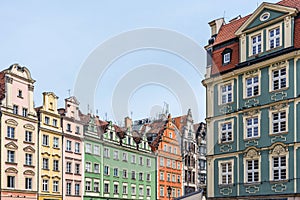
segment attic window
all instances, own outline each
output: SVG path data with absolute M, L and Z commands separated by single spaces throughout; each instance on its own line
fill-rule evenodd
M 270 13 L 268 12 L 264 12 L 260 17 L 260 21 L 265 21 L 269 19 L 270 15 Z
M 232 49 L 226 48 L 222 53 L 222 64 L 225 65 L 229 64 L 231 61 L 232 55 L 231 57 L 232 53 Z

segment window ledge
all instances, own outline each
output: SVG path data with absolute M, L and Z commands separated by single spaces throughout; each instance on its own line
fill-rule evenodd
M 274 90 L 272 89 L 268 92 L 272 93 L 276 93 L 284 91 L 289 89 L 289 87 L 286 87 L 278 89 Z
M 14 138 L 5 137 L 6 140 L 11 140 L 17 142 L 18 140 Z
M 13 165 L 17 165 L 19 163 L 11 162 L 5 162 L 5 164 Z
M 284 131 L 286 132 L 273 133 L 270 133 L 269 136 L 277 136 L 283 134 L 288 134 L 288 131 Z
M 233 184 L 219 184 L 218 187 L 220 188 L 229 187 L 233 187 Z
M 248 182 L 244 183 L 244 186 L 249 186 L 256 185 L 260 185 L 262 183 L 260 182 Z
M 290 181 L 287 179 L 283 179 L 281 180 L 270 180 L 270 184 L 273 184 L 278 183 L 276 184 L 281 183 L 285 183 Z
M 249 138 L 244 138 L 244 141 L 249 141 L 256 140 L 260 139 L 260 136 L 257 136 Z

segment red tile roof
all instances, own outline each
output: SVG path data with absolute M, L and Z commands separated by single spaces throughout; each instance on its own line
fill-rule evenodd
M 237 20 L 231 22 L 222 26 L 220 29 L 218 34 L 214 43 L 214 45 L 220 44 L 224 42 L 234 38 L 236 37 L 235 33 L 240 27 L 251 15 L 247 15 L 249 16 L 246 16 Z
M 283 0 L 279 2 L 276 4 L 289 7 L 296 8 L 299 10 L 300 10 L 300 1 L 298 0 Z

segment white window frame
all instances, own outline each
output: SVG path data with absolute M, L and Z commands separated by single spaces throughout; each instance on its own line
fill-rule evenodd
M 272 29 L 267 32 L 268 34 L 269 46 L 270 50 L 273 49 L 274 49 L 281 46 L 281 27 L 278 26 L 278 27 Z M 273 33 L 273 36 L 271 36 L 271 33 Z M 273 48 L 271 44 L 273 43 Z M 278 44 L 277 42 L 278 40 Z
M 226 52 L 223 56 L 223 64 L 227 64 L 230 63 L 231 59 L 230 60 L 231 56 L 231 54 L 229 51 L 227 54 Z
M 262 33 L 261 35 L 260 33 L 256 35 L 251 37 L 251 55 L 256 55 L 261 53 L 262 51 Z M 255 38 L 255 43 L 254 41 Z M 255 53 L 254 51 L 255 49 Z
M 251 98 L 257 96 L 261 95 L 260 94 L 260 78 L 258 74 L 257 76 L 255 76 L 247 77 L 245 81 L 245 94 L 246 98 Z M 252 83 L 248 84 L 248 80 L 252 81 L 250 82 Z M 248 93 L 248 90 L 250 90 L 251 94 Z M 257 90 L 257 94 L 255 94 L 256 88 Z M 257 78 L 257 82 L 255 82 L 256 80 Z
M 229 185 L 234 183 L 234 162 L 231 158 L 230 160 L 223 161 L 219 161 L 219 184 L 222 185 Z M 226 182 L 224 184 L 223 181 L 223 176 L 227 177 L 226 178 Z M 226 168 L 224 173 L 222 170 L 223 169 L 222 167 L 224 164 Z M 231 171 L 229 171 L 229 165 L 231 165 Z M 231 176 L 231 182 L 229 182 L 229 176 Z
M 288 109 L 281 109 L 283 110 L 274 111 L 270 112 L 270 114 L 269 119 L 271 120 L 270 127 L 270 135 L 286 133 L 288 132 Z M 274 132 L 274 128 L 275 124 L 278 124 L 278 132 Z M 279 119 L 274 120 L 274 116 L 275 114 L 277 115 L 278 114 Z M 284 126 L 283 124 L 285 124 L 285 129 L 286 130 L 282 131 L 280 130 L 282 126 Z M 285 112 L 285 118 L 283 118 L 281 117 L 281 113 L 282 113 Z
M 287 167 L 288 160 L 286 155 L 281 155 L 279 156 L 273 156 L 272 159 L 272 175 L 273 181 L 277 181 L 286 180 L 288 176 L 287 175 L 288 168 Z M 275 179 L 275 170 L 278 170 L 278 179 Z M 275 162 L 274 159 L 278 159 L 278 166 L 276 167 L 274 166 Z M 282 165 L 282 161 L 283 157 L 285 160 L 285 165 Z M 282 178 L 282 174 L 284 170 L 285 172 L 285 178 Z
M 275 91 L 285 89 L 288 87 L 288 82 L 287 75 L 288 77 L 288 72 L 286 67 L 281 67 L 283 68 L 277 69 L 272 70 L 271 76 L 272 82 L 272 91 Z M 278 88 L 275 89 L 274 86 L 275 88 L 275 81 L 278 81 Z M 278 77 L 274 77 L 274 73 L 277 72 L 278 72 Z M 285 70 L 285 74 L 283 76 L 282 74 L 282 70 Z M 283 87 L 282 85 L 284 82 L 285 79 L 285 86 Z
M 232 80 L 230 81 L 228 81 L 221 84 L 220 83 L 218 87 L 219 101 L 219 105 L 222 105 L 234 103 L 234 81 Z M 223 87 L 226 87 L 226 90 L 224 92 L 222 91 Z M 231 90 L 229 91 L 228 87 L 229 85 L 231 86 Z M 231 95 L 231 101 L 229 101 L 229 95 Z M 225 102 L 223 102 L 223 95 L 225 98 Z
M 247 160 L 246 161 L 246 182 L 248 183 L 252 183 L 259 182 L 260 180 L 260 160 L 258 159 L 249 159 Z M 257 173 L 257 178 L 258 178 L 255 182 L 255 173 Z M 247 178 L 249 178 L 249 173 L 250 174 L 252 179 L 251 181 Z M 255 162 L 257 162 L 257 169 L 255 169 Z M 250 167 L 250 169 L 248 168 Z M 250 163 L 250 166 L 249 165 Z
M 225 143 L 229 143 L 234 141 L 234 120 L 232 120 L 234 119 L 230 120 L 219 122 L 219 144 Z M 231 128 L 230 130 L 227 126 L 226 130 L 224 130 L 222 129 L 224 124 L 231 124 Z M 226 141 L 222 141 L 222 136 L 224 133 L 226 137 Z M 228 140 L 229 136 L 229 134 L 231 131 L 231 140 Z
M 245 129 L 244 129 L 245 131 L 244 138 L 247 139 L 257 138 L 260 137 L 260 115 L 253 115 L 255 116 L 245 117 L 244 119 Z M 257 134 L 255 137 L 254 132 L 257 127 Z M 251 134 L 249 137 L 248 133 L 248 130 L 251 130 Z M 255 119 L 257 119 L 257 124 L 255 124 Z M 249 121 L 251 121 L 251 124 L 248 124 Z

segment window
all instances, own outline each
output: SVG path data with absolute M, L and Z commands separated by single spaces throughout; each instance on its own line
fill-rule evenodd
M 285 132 L 287 127 L 286 126 L 286 111 L 282 111 L 280 112 L 274 113 L 272 114 L 272 118 L 273 132 L 274 134 L 279 133 Z
M 100 147 L 98 145 L 94 145 L 94 154 L 96 155 L 100 155 Z
M 226 64 L 230 63 L 230 55 L 231 57 L 230 53 L 225 53 L 223 56 L 223 63 Z
M 99 182 L 94 182 L 94 192 L 99 192 Z
M 222 163 L 221 166 L 221 184 L 231 184 L 232 182 L 232 163 L 230 162 L 226 162 L 228 163 Z
M 110 184 L 106 183 L 104 185 L 104 193 L 109 193 L 109 185 Z
M 42 190 L 46 192 L 49 190 L 48 184 L 49 186 L 49 181 L 45 179 L 42 181 Z
M 80 174 L 80 164 L 76 163 L 75 166 L 75 174 Z
M 280 28 L 278 27 L 269 31 L 269 45 L 270 49 L 272 49 L 280 46 Z
M 68 140 L 66 142 L 66 151 L 71 151 L 72 149 L 72 141 Z
M 23 117 L 27 117 L 28 111 L 26 108 L 22 108 L 22 115 Z
M 49 146 L 49 136 L 47 135 L 43 135 L 43 139 L 42 144 L 45 146 Z
M 26 153 L 25 156 L 25 163 L 26 165 L 30 165 L 31 167 L 32 163 L 32 154 L 30 154 Z
M 126 190 L 128 190 L 126 185 L 123 185 L 123 189 L 122 193 L 125 194 L 127 194 L 128 191 Z
M 260 34 L 255 36 L 254 36 L 251 38 L 252 42 L 252 55 L 255 55 L 261 53 L 262 47 L 261 49 L 262 45 L 261 35 Z
M 221 104 L 224 104 L 233 102 L 233 100 L 232 95 L 233 97 L 232 91 L 233 93 L 232 88 L 232 84 L 230 84 L 232 83 L 221 86 Z
M 167 159 L 167 167 L 171 167 L 171 163 L 170 159 Z
M 160 172 L 160 180 L 164 180 L 164 173 L 162 172 Z
M 132 163 L 136 163 L 136 156 L 134 155 L 132 155 L 131 159 Z
M 151 165 L 151 161 L 148 157 L 146 160 L 147 167 L 150 167 Z
M 22 90 L 18 90 L 18 95 L 16 96 L 22 98 L 23 97 L 22 92 Z
M 160 157 L 160 166 L 164 166 L 164 158 L 162 157 Z
M 148 188 L 146 190 L 146 195 L 149 196 L 151 195 L 151 190 L 152 189 Z
M 91 191 L 91 182 L 90 181 L 86 181 L 86 189 L 85 187 L 86 191 Z
M 48 158 L 43 158 L 43 168 L 44 170 L 48 170 L 49 168 L 49 162 Z
M 15 177 L 13 176 L 7 176 L 7 187 L 10 188 L 15 188 Z
M 142 165 L 143 165 L 143 157 L 139 157 L 139 164 Z
M 25 178 L 25 189 L 30 190 L 32 189 L 32 178 Z
M 133 186 L 132 185 L 131 190 L 132 195 L 135 195 L 136 193 L 136 188 L 137 187 Z
M 123 153 L 123 161 L 127 161 L 127 153 Z
M 259 94 L 259 80 L 258 76 L 254 76 L 256 77 L 251 77 L 246 79 L 246 95 L 247 97 L 251 97 L 255 96 Z
M 142 181 L 143 179 L 143 173 L 141 171 L 139 174 L 139 180 Z
M 125 168 L 123 171 L 123 178 L 127 178 L 128 177 L 127 174 L 127 170 Z
M 75 195 L 78 196 L 80 195 L 80 184 L 76 183 L 78 184 L 75 184 Z
M 114 168 L 113 173 L 114 171 L 114 176 L 117 177 L 118 177 L 118 168 Z
M 114 184 L 114 194 L 118 194 L 118 185 L 116 184 Z
M 177 178 L 177 182 L 180 183 L 181 181 L 180 175 L 178 175 Z
M 257 160 L 247 160 L 247 182 L 251 183 L 252 182 L 258 182 L 259 180 L 259 161 Z
M 114 159 L 117 160 L 119 159 L 119 155 L 118 151 L 114 151 Z
M 59 190 L 58 191 L 58 186 L 59 182 L 57 181 L 53 181 L 53 192 L 58 192 Z
M 174 154 L 177 154 L 177 148 L 175 146 L 174 150 Z
M 7 138 L 9 138 L 14 139 L 15 137 L 15 128 L 13 127 L 8 126 L 7 129 Z
M 13 114 L 19 115 L 18 114 L 18 106 L 17 105 L 13 105 Z
M 75 145 L 75 153 L 80 153 L 80 143 L 76 142 Z
M 86 148 L 85 152 L 87 153 L 91 153 L 91 144 L 87 143 L 86 142 L 85 148 Z
M 109 166 L 104 166 L 104 175 L 109 175 Z
M 225 123 L 221 124 L 221 143 L 225 142 L 229 142 L 233 140 L 232 135 L 232 124 L 230 121 L 229 123 Z
M 86 172 L 91 172 L 91 163 L 90 162 L 86 162 Z
M 176 182 L 176 178 L 175 175 L 172 175 L 172 182 Z
M 165 143 L 164 148 L 164 149 L 162 150 L 167 151 L 167 145 Z
M 53 139 L 53 146 L 54 148 L 58 148 L 59 146 L 59 138 L 55 137 Z
M 164 195 L 164 187 L 160 187 L 160 196 L 163 197 Z
M 171 174 L 167 173 L 167 181 L 170 182 L 171 180 L 170 175 Z
M 110 132 L 110 140 L 113 140 L 113 132 Z
M 177 162 L 177 169 L 180 170 L 181 169 L 180 164 L 180 162 Z
M 181 195 L 180 189 L 178 189 L 177 192 L 177 196 L 180 197 Z
M 32 132 L 30 131 L 25 131 L 25 141 L 28 142 L 32 142 Z
M 53 160 L 53 171 L 59 171 L 59 161 L 57 160 Z
M 287 178 L 286 173 L 287 173 L 286 170 L 286 158 L 285 156 L 282 156 L 278 157 L 273 157 L 273 178 L 275 181 L 279 180 L 283 180 Z
M 172 153 L 172 146 L 169 146 L 169 152 Z
M 80 134 L 80 127 L 78 126 L 76 126 L 76 131 L 75 132 L 76 134 Z
M 109 156 L 109 149 L 105 148 L 104 149 L 104 157 L 108 158 Z
M 258 117 L 252 117 L 254 118 L 250 118 L 246 119 L 246 126 L 247 134 L 247 138 L 251 138 L 259 136 L 258 135 Z
M 151 175 L 152 174 L 148 173 L 146 175 L 146 180 L 149 181 L 151 180 Z
M 49 121 L 50 121 L 49 117 L 46 116 L 45 119 L 45 124 L 48 124 L 49 126 Z
M 67 162 L 66 167 L 66 171 L 67 173 L 71 173 L 72 169 L 72 163 L 71 162 Z
M 143 196 L 144 195 L 143 192 L 144 194 L 143 189 L 141 186 L 139 189 L 139 196 Z
M 109 187 L 108 183 L 104 183 L 104 193 L 108 193 L 109 191 Z
M 172 138 L 172 132 L 170 132 L 169 135 L 170 138 Z
M 57 127 L 57 119 L 53 119 L 52 124 L 53 126 Z
M 66 195 L 71 195 L 71 184 L 69 181 L 66 186 Z
M 131 179 L 135 180 L 136 179 L 135 176 L 135 171 L 132 171 L 131 176 L 132 174 Z
M 280 68 L 282 69 L 272 71 L 272 88 L 273 90 L 277 90 L 282 89 L 287 87 L 287 69 L 285 68 Z
M 15 152 L 10 150 L 8 150 L 7 153 L 7 162 L 14 163 L 15 159 Z
M 68 123 L 67 126 L 66 130 L 69 132 L 71 132 L 71 124 Z
M 176 161 L 173 160 L 172 163 L 172 168 L 175 169 L 176 169 Z

